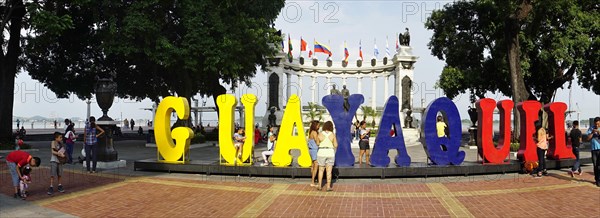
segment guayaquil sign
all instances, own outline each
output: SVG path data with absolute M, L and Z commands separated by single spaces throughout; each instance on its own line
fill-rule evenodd
M 425 135 L 424 147 L 429 159 L 434 165 L 460 165 L 465 159 L 465 152 L 459 150 L 462 134 L 461 119 L 456 105 L 449 98 L 443 97 L 435 100 L 427 106 L 422 123 Z M 538 113 L 542 108 L 549 114 L 549 133 L 555 136 L 550 141 L 548 157 L 554 159 L 565 159 L 576 158 L 566 144 L 564 123 L 567 106 L 562 102 L 555 102 L 542 106 L 538 101 L 525 101 L 517 104 L 517 108 L 520 112 L 520 146 L 517 155 L 522 162 L 537 161 L 536 146 L 533 137 L 535 130 L 534 122 L 538 120 Z M 511 113 L 515 103 L 510 100 L 503 100 L 496 103 L 493 99 L 486 98 L 477 101 L 478 123 L 478 152 L 485 163 L 503 164 L 509 154 L 511 134 Z M 154 121 L 155 125 L 155 137 L 160 161 L 167 163 L 185 163 L 189 161 L 189 146 L 194 133 L 189 127 L 177 127 L 171 130 L 170 115 L 175 111 L 179 119 L 186 120 L 190 117 L 189 103 L 185 98 L 169 96 L 163 99 L 157 109 Z M 307 139 L 303 130 L 293 134 L 293 129 L 304 130 L 301 109 L 301 101 L 297 95 L 292 95 L 288 100 L 279 130 L 277 145 L 272 156 L 272 163 L 277 167 L 288 167 L 292 161 L 290 150 L 295 149 L 299 150 L 298 164 L 302 167 L 311 167 L 311 159 L 308 152 Z M 390 96 L 387 101 L 384 108 L 371 157 L 371 165 L 378 167 L 387 167 L 391 161 L 387 154 L 390 149 L 397 149 L 398 155 L 393 159 L 397 166 L 410 166 L 411 159 L 406 149 L 402 131 L 398 131 L 394 137 L 389 134 L 393 125 L 402 130 L 399 115 L 399 102 L 397 96 Z M 335 165 L 341 167 L 354 166 L 355 158 L 352 153 L 350 129 L 354 115 L 365 99 L 362 94 L 353 94 L 348 98 L 349 110 L 344 110 L 344 98 L 340 95 L 328 95 L 323 97 L 322 103 L 327 109 L 335 125 L 338 147 L 335 155 Z M 234 112 L 237 100 L 232 94 L 219 95 L 216 101 L 219 109 L 219 143 L 220 153 L 225 165 L 233 166 L 235 162 L 250 165 L 251 152 L 253 151 L 254 134 L 247 134 L 240 157 L 236 156 L 233 142 Z M 240 100 L 245 109 L 245 124 L 254 124 L 254 110 L 258 99 L 252 94 L 244 94 Z M 449 137 L 438 137 L 436 130 L 436 116 L 439 111 L 448 119 Z M 497 146 L 492 140 L 493 132 L 493 111 L 497 107 L 500 114 L 500 139 Z M 254 125 L 245 125 L 245 132 L 254 133 Z

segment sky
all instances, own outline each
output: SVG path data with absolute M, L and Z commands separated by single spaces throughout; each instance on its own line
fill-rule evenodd
M 451 1 L 353 1 L 288 1 L 275 22 L 275 27 L 282 30 L 284 34 L 291 35 L 295 58 L 299 55 L 301 37 L 307 42 L 310 50 L 313 45 L 313 40 L 329 45 L 332 50 L 334 62 L 343 60 L 344 42 L 347 43 L 350 55 L 349 62 L 354 65 L 358 57 L 359 40 L 362 42 L 362 49 L 365 60 L 372 59 L 375 41 L 379 50 L 378 60 L 385 57 L 386 37 L 392 54 L 395 49 L 396 34 L 404 32 L 405 28 L 410 28 L 412 53 L 419 57 L 414 66 L 413 103 L 414 107 L 426 106 L 435 99 L 444 96 L 443 91 L 434 88 L 445 63 L 433 56 L 427 46 L 432 32 L 424 28 L 424 23 L 433 10 L 440 9 Z M 29 117 L 37 115 L 51 118 L 64 117 L 86 117 L 87 104 L 73 96 L 68 99 L 57 99 L 54 93 L 29 76 L 26 72 L 21 72 L 17 77 L 15 83 L 14 116 Z M 558 89 L 555 100 L 570 104 L 570 110 L 581 111 L 581 119 L 600 115 L 600 96 L 579 87 L 575 81 L 571 89 Z M 141 108 L 150 108 L 153 103 L 149 100 L 138 102 L 131 100 L 116 98 L 108 114 L 115 119 L 151 119 L 152 113 Z M 266 109 L 267 73 L 258 71 L 251 87 L 242 87 L 235 91 L 228 92 L 240 96 L 244 93 L 255 93 L 259 99 L 256 108 L 256 116 L 264 116 Z M 304 78 L 303 83 L 292 92 L 299 93 L 304 106 L 311 100 L 310 84 L 310 78 Z M 457 105 L 462 119 L 468 119 L 467 109 L 470 104 L 468 95 L 464 94 L 452 99 Z M 384 81 L 381 77 L 377 82 L 377 105 L 381 107 L 385 103 L 383 85 Z M 370 106 L 370 77 L 363 80 L 364 105 Z M 204 123 L 217 124 L 217 114 L 207 112 L 202 115 Z M 97 117 L 101 116 L 101 110 L 93 99 L 91 105 L 91 114 Z M 352 94 L 357 92 L 357 79 L 348 79 L 348 88 Z M 325 85 L 319 86 L 317 99 L 321 99 L 328 92 Z M 485 96 L 499 101 L 508 98 L 500 94 L 489 93 Z M 205 106 L 214 106 L 212 98 L 207 98 Z M 393 92 L 393 80 L 390 78 L 389 93 Z M 342 85 L 342 80 L 333 78 L 332 82 Z M 318 53 L 318 60 L 325 60 L 326 56 Z M 317 84 L 325 84 L 325 79 L 318 79 Z M 577 119 L 574 114 L 566 120 Z M 287 36 L 284 49 L 287 53 Z M 298 82 L 296 77 L 292 77 L 292 82 Z M 308 57 L 306 52 L 303 56 Z

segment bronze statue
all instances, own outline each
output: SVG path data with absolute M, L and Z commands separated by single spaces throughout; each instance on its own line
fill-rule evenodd
M 271 107 L 270 109 L 270 113 L 268 117 L 270 127 L 271 126 L 276 126 L 276 114 L 275 116 L 276 107 Z
M 404 34 L 399 34 L 399 41 L 400 45 L 406 46 L 410 46 L 410 38 L 409 29 L 407 28 L 404 29 L 406 30 Z
M 336 89 L 336 85 L 334 84 L 330 92 L 331 95 L 341 95 L 340 91 Z
M 411 111 L 410 109 L 406 111 L 406 116 L 404 120 L 404 126 L 407 128 L 413 128 L 412 124 L 413 120 L 412 115 L 411 117 L 412 111 L 412 109 Z
M 411 96 L 410 94 L 412 90 L 412 82 L 408 76 L 404 76 L 404 77 L 401 82 L 402 87 L 401 100 L 401 109 L 412 109 L 410 104 L 411 100 L 410 98 Z
M 348 89 L 347 89 L 346 85 L 343 85 L 343 88 L 341 92 L 343 97 L 344 97 L 344 108 L 346 112 L 349 110 L 349 104 L 348 99 L 350 94 Z

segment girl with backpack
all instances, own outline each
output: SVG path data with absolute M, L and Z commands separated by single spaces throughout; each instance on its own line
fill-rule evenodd
M 65 136 L 66 141 L 65 139 L 67 158 L 67 163 L 72 164 L 73 162 L 72 156 L 74 147 L 74 144 L 77 138 L 77 135 L 75 134 L 74 125 L 73 123 L 70 123 L 67 128 Z

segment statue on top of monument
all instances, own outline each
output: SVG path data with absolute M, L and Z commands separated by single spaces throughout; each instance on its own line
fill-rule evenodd
M 330 92 L 331 95 L 341 95 L 340 91 L 336 89 L 336 85 L 334 83 Z
M 400 45 L 405 46 L 410 46 L 410 36 L 409 29 L 407 28 L 405 28 L 406 32 L 405 30 L 404 34 L 399 34 L 399 41 Z
M 349 104 L 348 99 L 350 95 L 350 93 L 346 86 L 347 85 L 343 85 L 343 88 L 341 92 L 343 97 L 344 97 L 344 108 L 347 112 L 349 109 Z

